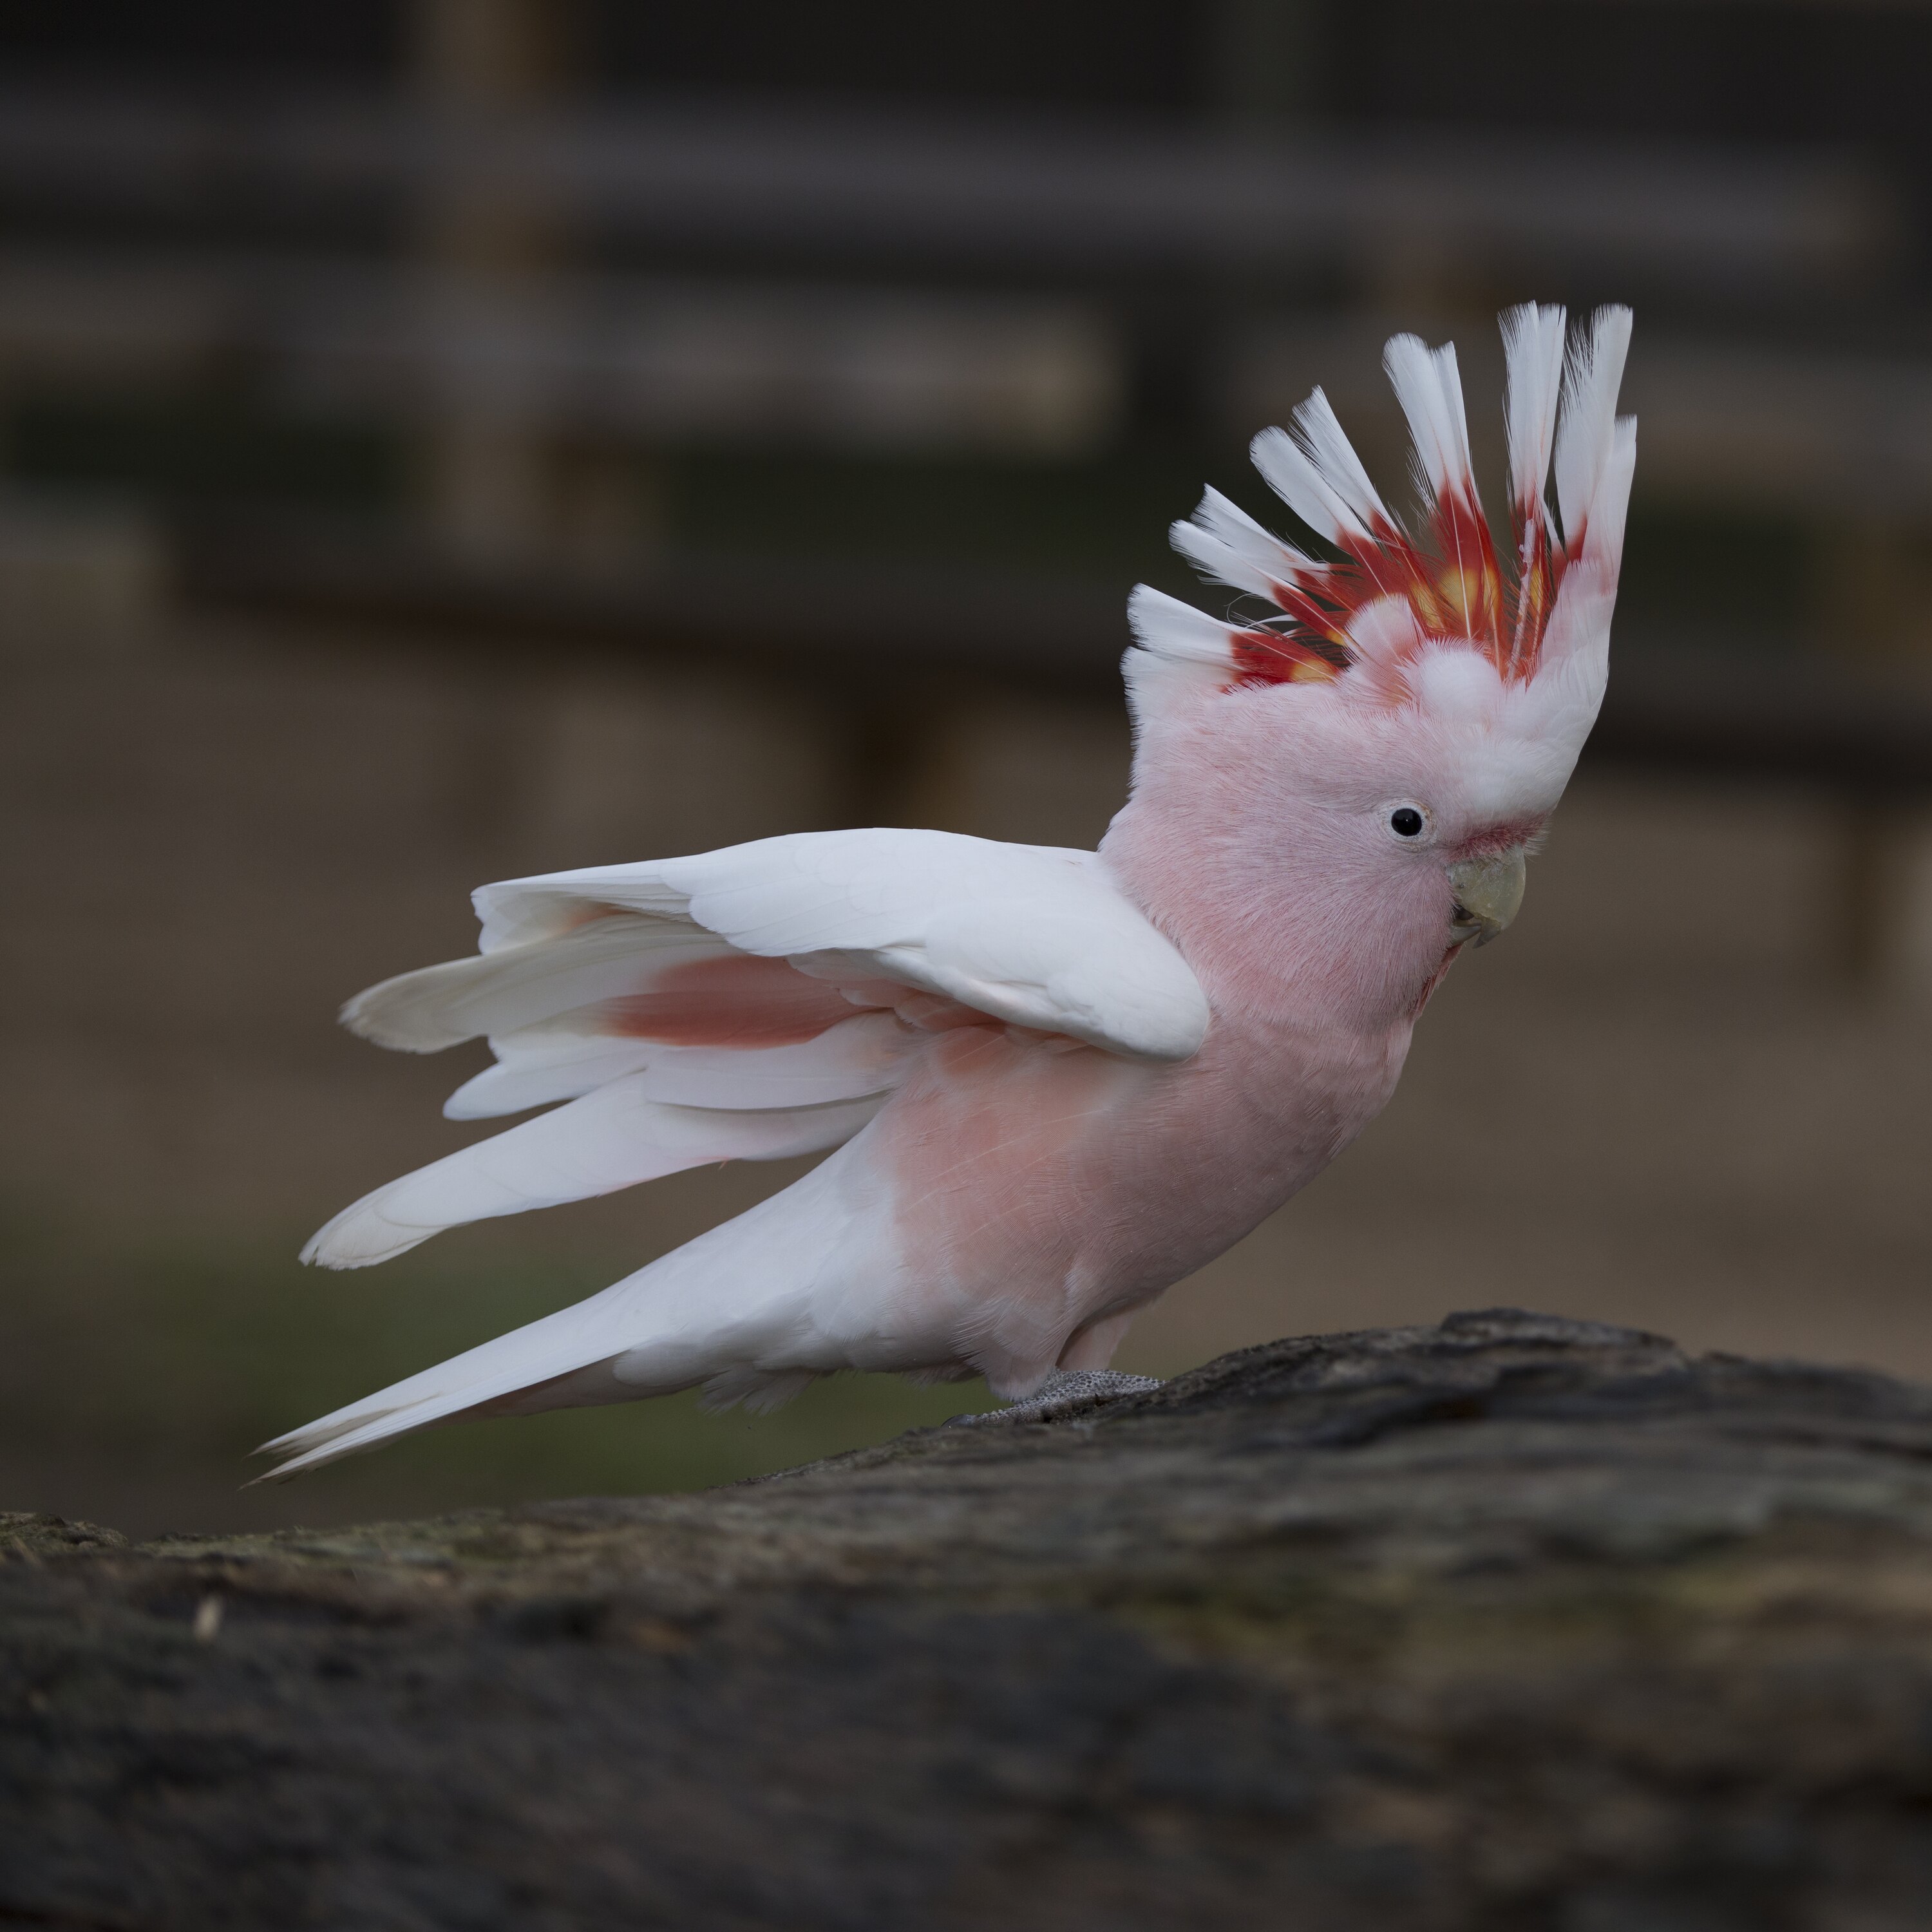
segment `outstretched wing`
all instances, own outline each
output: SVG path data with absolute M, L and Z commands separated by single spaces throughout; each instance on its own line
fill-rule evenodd
M 389 1184 L 338 1215 L 308 1244 L 305 1259 L 348 1268 L 388 1258 L 451 1225 L 605 1192 L 697 1164 L 818 1151 L 850 1138 L 884 1103 L 921 1036 L 950 1026 L 996 1022 L 1055 1034 L 1124 1056 L 1184 1059 L 1200 1046 L 1210 1018 L 1205 996 L 1179 952 L 1120 891 L 1097 854 L 1005 844 L 935 832 L 881 830 L 796 835 L 684 858 L 556 874 L 483 887 L 476 896 L 482 928 L 479 955 L 382 982 L 350 1002 L 344 1020 L 362 1036 L 404 1051 L 433 1052 L 481 1035 L 490 1040 L 497 1064 L 458 1090 L 445 1110 L 455 1118 L 485 1118 L 560 1101 L 567 1104 Z

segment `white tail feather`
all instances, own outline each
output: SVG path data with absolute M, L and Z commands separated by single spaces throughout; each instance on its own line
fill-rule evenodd
M 844 1172 L 850 1155 L 836 1155 L 790 1187 L 596 1295 L 424 1370 L 265 1444 L 257 1453 L 292 1456 L 263 1480 L 279 1480 L 477 1409 L 520 1413 L 663 1394 L 704 1382 L 726 1401 L 794 1391 L 807 1376 L 850 1364 L 855 1338 L 842 1332 L 842 1324 L 870 1337 L 878 1329 L 878 1312 L 855 1287 L 863 1275 L 868 1190 L 852 1190 Z
M 592 1366 L 622 1353 L 625 1346 L 600 1319 L 627 1285 L 621 1282 L 596 1296 L 492 1340 L 261 1445 L 254 1454 L 293 1455 L 260 1480 L 278 1480 L 377 1446 L 381 1443 Z

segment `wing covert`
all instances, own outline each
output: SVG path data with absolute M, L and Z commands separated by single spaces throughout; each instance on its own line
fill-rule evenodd
M 689 857 L 556 874 L 483 888 L 476 896 L 485 953 L 563 936 L 601 919 L 628 914 L 686 920 L 741 952 L 786 961 L 813 977 L 839 983 L 884 978 L 936 994 L 1012 1024 L 1067 1035 L 1116 1054 L 1155 1060 L 1184 1060 L 1198 1048 L 1210 1018 L 1205 995 L 1180 953 L 1119 888 L 1099 854 L 1072 849 L 1019 846 L 932 831 L 874 830 L 788 836 Z

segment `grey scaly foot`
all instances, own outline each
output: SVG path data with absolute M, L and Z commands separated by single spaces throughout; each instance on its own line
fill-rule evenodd
M 991 1412 L 965 1414 L 952 1418 L 946 1426 L 974 1426 L 998 1423 L 1053 1421 L 1101 1406 L 1124 1396 L 1162 1388 L 1161 1379 L 1109 1370 L 1053 1371 L 1035 1394 Z

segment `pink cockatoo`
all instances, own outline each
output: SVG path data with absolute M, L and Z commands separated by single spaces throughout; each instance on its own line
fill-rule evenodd
M 602 1292 L 265 1444 L 285 1476 L 452 1418 L 628 1400 L 700 1385 L 714 1402 L 770 1406 L 843 1369 L 986 1381 L 1016 1403 L 1103 1374 L 1136 1312 L 1241 1238 L 1336 1158 L 1390 1099 L 1424 1005 L 1462 946 L 1493 937 L 1518 910 L 1528 850 L 1558 801 L 1600 706 L 1634 451 L 1634 422 L 1614 414 L 1630 316 L 1606 308 L 1567 347 L 1564 310 L 1527 304 L 1504 316 L 1513 554 L 1499 560 L 1474 485 L 1455 352 L 1398 336 L 1384 364 L 1411 429 L 1425 505 L 1420 536 L 1386 508 L 1321 390 L 1252 446 L 1258 471 L 1323 548 L 1297 548 L 1210 490 L 1173 542 L 1208 578 L 1268 604 L 1270 615 L 1222 621 L 1143 586 L 1133 592 L 1124 675 L 1136 737 L 1130 795 L 1096 852 L 1006 844 L 928 830 L 864 830 L 782 836 L 694 856 L 560 872 L 482 888 L 479 955 L 388 980 L 350 1003 L 346 1023 L 379 1045 L 426 1053 L 485 1035 L 497 1063 L 457 1090 L 446 1112 L 464 1120 L 562 1105 L 378 1189 L 327 1223 L 304 1258 L 336 1268 L 381 1262 L 454 1225 L 596 1196 L 703 1163 L 836 1151 L 785 1190 Z

